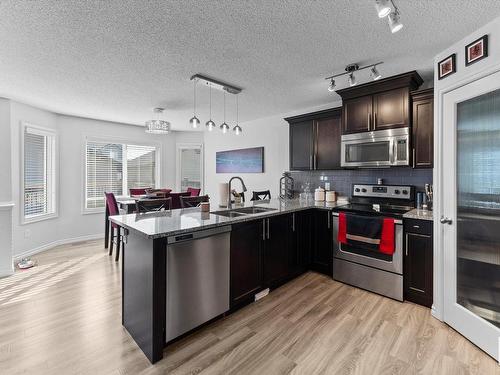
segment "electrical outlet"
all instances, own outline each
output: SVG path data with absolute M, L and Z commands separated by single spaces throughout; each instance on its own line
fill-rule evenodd
M 24 234 L 24 238 L 29 238 L 31 235 L 31 230 L 29 229 L 25 229 Z

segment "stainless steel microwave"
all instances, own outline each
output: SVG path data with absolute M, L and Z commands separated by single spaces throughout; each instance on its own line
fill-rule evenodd
M 409 152 L 410 134 L 409 127 L 403 128 L 376 131 L 345 135 L 341 136 L 341 167 L 379 167 L 402 166 L 408 166 L 410 162 Z

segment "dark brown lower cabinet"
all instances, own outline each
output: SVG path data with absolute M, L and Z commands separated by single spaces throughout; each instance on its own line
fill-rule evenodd
M 333 258 L 333 239 L 331 210 L 314 210 L 312 217 L 312 236 L 311 269 L 329 276 L 332 276 Z
M 405 252 L 404 259 L 404 298 L 409 301 L 429 307 L 431 307 L 433 302 L 433 236 L 432 221 L 405 219 L 404 225 L 405 233 L 405 239 L 404 248 Z
M 292 236 L 291 245 L 289 249 L 289 277 L 295 277 L 305 272 L 309 269 L 311 261 L 311 236 L 312 212 L 308 210 L 304 211 L 299 211 L 292 214 Z
M 291 240 L 292 228 L 292 224 L 291 220 L 292 216 L 287 214 L 271 217 L 264 220 L 265 224 L 265 240 L 263 246 L 263 281 L 265 286 L 272 288 L 280 284 L 288 278 L 289 272 L 288 259 Z
M 257 220 L 233 225 L 231 235 L 230 266 L 230 292 L 231 308 L 240 305 L 245 304 L 254 300 L 254 295 L 260 291 L 263 287 L 262 270 L 262 247 L 263 241 L 262 234 L 263 220 Z

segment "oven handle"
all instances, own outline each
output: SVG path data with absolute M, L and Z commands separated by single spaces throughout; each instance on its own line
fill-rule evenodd
M 401 220 L 395 219 L 394 222 L 396 225 L 402 225 L 403 223 L 403 221 Z M 337 217 L 339 216 L 339 212 L 333 212 L 332 215 Z

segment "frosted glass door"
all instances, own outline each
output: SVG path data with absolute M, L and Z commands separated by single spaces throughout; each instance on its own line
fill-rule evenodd
M 443 161 L 444 180 L 443 187 L 443 219 L 445 266 L 445 296 L 444 317 L 447 322 L 492 356 L 498 359 L 498 340 L 500 336 L 500 125 L 500 73 L 481 79 L 458 89 L 444 96 Z

